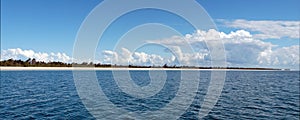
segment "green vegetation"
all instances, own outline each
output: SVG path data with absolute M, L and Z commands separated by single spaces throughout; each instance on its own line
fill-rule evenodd
M 58 62 L 47 62 L 47 63 L 43 61 L 36 61 L 36 59 L 34 58 L 32 59 L 30 58 L 25 61 L 19 60 L 15 60 L 11 59 L 0 61 L 0 65 L 3 66 L 9 66 L 26 67 L 72 67 L 72 64 L 68 63 Z
M 65 63 L 57 61 L 58 62 L 52 62 L 36 61 L 36 59 L 34 58 L 32 59 L 30 58 L 25 61 L 11 59 L 0 61 L 0 66 L 5 66 L 24 67 L 70 67 L 74 66 L 79 67 L 104 67 L 123 68 L 176 68 L 195 69 L 232 69 L 251 70 L 280 70 L 282 69 L 266 68 L 250 68 L 232 67 L 205 67 L 187 66 L 169 66 L 166 64 L 165 64 L 162 66 L 144 66 L 132 65 L 124 66 L 120 65 L 102 64 L 99 63 L 95 64 L 91 62 L 89 63 L 85 62 L 81 63 Z M 284 69 L 287 70 L 289 69 Z

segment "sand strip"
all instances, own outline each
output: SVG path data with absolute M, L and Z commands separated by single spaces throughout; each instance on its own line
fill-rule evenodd
M 26 71 L 43 70 L 54 70 L 58 71 L 65 70 L 98 70 L 96 71 L 101 70 L 201 70 L 199 69 L 188 69 L 172 68 L 101 68 L 85 67 L 0 67 L 0 70 L 3 71 Z
M 44 71 L 63 71 L 80 70 L 94 70 L 98 71 L 113 70 L 146 70 L 144 71 L 151 70 L 165 70 L 172 71 L 172 70 L 176 71 L 180 70 L 189 71 L 279 71 L 277 70 L 255 70 L 237 69 L 197 69 L 179 68 L 102 68 L 96 67 L 98 68 L 88 67 L 11 67 L 1 66 L 0 69 L 0 71 Z

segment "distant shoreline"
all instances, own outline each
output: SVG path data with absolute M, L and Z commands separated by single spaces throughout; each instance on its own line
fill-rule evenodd
M 271 69 L 261 68 L 257 69 L 253 68 L 247 68 L 235 69 L 231 68 L 227 69 L 223 68 L 212 69 L 214 68 L 208 69 L 204 69 L 186 68 L 129 68 L 107 67 L 18 67 L 4 66 L 0 66 L 0 70 L 3 71 L 27 71 L 44 70 L 54 70 L 58 71 L 63 70 L 97 70 L 95 71 L 104 70 L 183 70 L 200 71 L 210 71 L 214 70 L 219 71 L 286 71 L 288 70 L 280 69 Z
M 222 71 L 230 71 L 237 70 L 242 71 L 240 70 L 247 71 L 290 71 L 290 69 L 265 68 L 243 67 L 234 67 L 226 66 L 228 67 L 216 66 L 212 67 L 198 66 L 185 66 L 169 65 L 165 64 L 162 66 L 155 66 L 131 65 L 103 64 L 90 62 L 90 63 L 86 62 L 80 63 L 72 63 L 56 62 L 52 62 L 36 61 L 35 57 L 34 59 L 29 58 L 26 61 L 10 59 L 6 60 L 0 61 L 0 70 L 53 70 L 195 70 L 193 71 L 200 70 L 204 70 L 209 71 L 213 70 Z

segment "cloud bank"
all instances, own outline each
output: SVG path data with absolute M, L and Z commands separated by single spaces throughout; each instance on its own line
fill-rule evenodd
M 300 21 L 270 21 L 265 20 L 257 21 L 252 21 L 240 19 L 232 21 L 224 20 L 219 20 L 219 22 L 220 22 L 227 27 L 242 29 L 248 30 L 254 32 L 258 32 L 258 33 L 253 35 L 254 38 L 261 39 L 277 39 L 286 38 L 295 39 L 299 39 Z
M 38 61 L 50 62 L 51 61 L 58 61 L 67 63 L 71 63 L 72 62 L 72 58 L 64 53 L 59 53 L 61 52 L 55 53 L 48 53 L 36 52 L 32 50 L 23 50 L 19 48 L 17 48 L 13 49 L 1 50 L 1 60 L 14 59 L 23 59 L 34 58 Z
M 176 60 L 181 61 L 179 65 L 191 65 L 210 66 L 211 61 L 210 60 L 211 55 L 210 51 L 206 45 L 207 38 L 214 39 L 218 39 L 223 41 L 226 54 L 227 66 L 238 67 L 265 67 L 286 68 L 299 69 L 300 62 L 299 57 L 299 45 L 295 45 L 287 47 L 279 47 L 269 42 L 265 42 L 258 39 L 248 31 L 242 30 L 233 31 L 229 33 L 220 32 L 215 30 L 211 30 L 207 31 L 198 30 L 192 34 L 188 34 L 183 37 L 178 36 L 174 36 L 170 38 L 155 40 L 147 41 L 150 43 L 154 43 L 163 45 L 168 47 L 174 54 L 171 58 L 164 58 L 163 56 L 152 54 L 148 54 L 144 52 L 137 52 L 129 51 L 124 47 L 120 53 L 107 50 L 102 52 L 104 56 L 104 62 L 110 63 L 112 60 L 116 64 L 126 64 L 150 65 L 148 64 L 162 65 L 166 63 L 169 64 L 177 64 Z M 191 45 L 194 51 L 195 52 L 187 52 L 186 49 L 187 45 Z
M 121 52 L 120 53 L 108 50 L 103 51 L 102 53 L 104 57 L 104 58 L 102 61 L 102 63 L 109 64 L 130 65 L 136 65 L 157 66 L 161 66 L 165 64 L 171 65 L 172 63 L 174 66 L 175 62 L 175 56 L 168 57 L 164 57 L 160 55 L 154 54 L 148 54 L 144 52 L 132 52 L 125 48 L 121 48 Z
M 211 29 L 213 30 L 206 31 L 198 30 L 191 34 L 187 34 L 184 36 L 175 36 L 168 38 L 157 40 L 150 40 L 149 43 L 157 43 L 169 48 L 162 52 L 170 52 L 173 54 L 167 57 L 163 54 L 150 54 L 146 51 L 139 52 L 135 51 L 130 51 L 126 48 L 121 48 L 119 52 L 108 50 L 101 51 L 101 58 L 97 58 L 94 62 L 101 63 L 127 65 L 147 65 L 147 66 L 168 64 L 169 65 L 207 66 L 211 66 L 211 54 L 209 49 L 206 45 L 206 40 L 215 39 L 222 40 L 224 45 L 226 56 L 227 66 L 238 67 L 265 67 L 284 68 L 299 69 L 300 62 L 299 57 L 299 45 L 295 45 L 286 47 L 280 47 L 269 42 L 266 42 L 257 38 L 256 36 L 245 30 L 239 30 L 228 33 L 221 32 Z M 23 50 L 19 48 L 13 49 L 1 50 L 1 60 L 13 58 L 14 59 L 22 59 L 35 58 L 39 61 L 43 61 L 47 62 L 51 61 L 72 62 L 72 58 L 64 53 L 50 53 L 36 52 L 32 50 Z M 186 48 L 190 47 L 194 50 L 191 52 Z

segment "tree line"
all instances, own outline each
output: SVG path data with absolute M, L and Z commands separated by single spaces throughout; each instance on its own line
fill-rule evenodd
M 3 66 L 10 66 L 27 67 L 70 67 L 73 65 L 70 63 L 65 63 L 57 61 L 51 62 L 37 61 L 34 57 L 33 59 L 29 58 L 28 59 L 24 61 L 20 60 L 9 59 L 7 60 L 0 61 L 0 65 Z
M 184 68 L 182 67 L 186 68 L 189 66 L 175 66 L 177 65 L 170 66 L 166 64 L 165 64 L 161 66 L 154 66 L 156 65 L 150 66 L 130 65 L 119 65 L 115 64 L 113 65 L 109 64 L 105 64 L 97 63 L 96 64 L 92 62 L 88 63 L 89 62 L 77 63 L 66 63 L 57 61 L 51 62 L 38 61 L 34 58 L 28 58 L 27 60 L 23 61 L 19 59 L 19 60 L 10 59 L 6 60 L 0 61 L 0 66 L 8 66 L 25 67 L 69 67 L 76 66 L 81 67 L 79 66 L 88 67 L 108 67 L 125 68 Z M 188 67 L 191 68 L 195 68 L 193 67 Z
M 93 62 L 87 63 L 89 62 L 77 63 L 66 63 L 57 61 L 51 62 L 38 61 L 34 58 L 28 58 L 28 59 L 24 61 L 11 59 L 0 61 L 0 66 L 6 66 L 25 67 L 70 67 L 74 66 L 79 67 L 106 67 L 125 68 L 177 68 L 196 69 L 235 69 L 254 70 L 280 70 L 282 69 L 266 68 L 252 68 L 234 67 L 205 67 L 187 66 L 180 66 L 172 65 L 172 66 L 165 64 L 161 66 L 148 66 L 130 65 L 126 66 L 122 65 L 101 64 L 101 63 L 94 64 Z M 286 70 L 290 70 L 288 69 L 283 69 Z
M 23 61 L 19 59 L 19 60 L 10 59 L 6 60 L 0 61 L 0 66 L 7 66 L 24 67 L 70 67 L 74 66 L 95 67 L 110 67 L 127 68 L 152 68 L 150 67 L 159 68 L 163 67 L 166 68 L 172 68 L 169 65 L 168 67 L 166 63 L 164 66 L 146 66 L 130 65 L 126 66 L 122 65 L 118 65 L 104 64 L 98 63 L 94 64 L 93 62 L 87 63 L 89 62 L 77 63 L 66 63 L 57 61 L 51 62 L 38 61 L 34 58 L 28 58 L 27 60 Z M 172 66 L 172 67 L 176 67 L 174 66 Z

